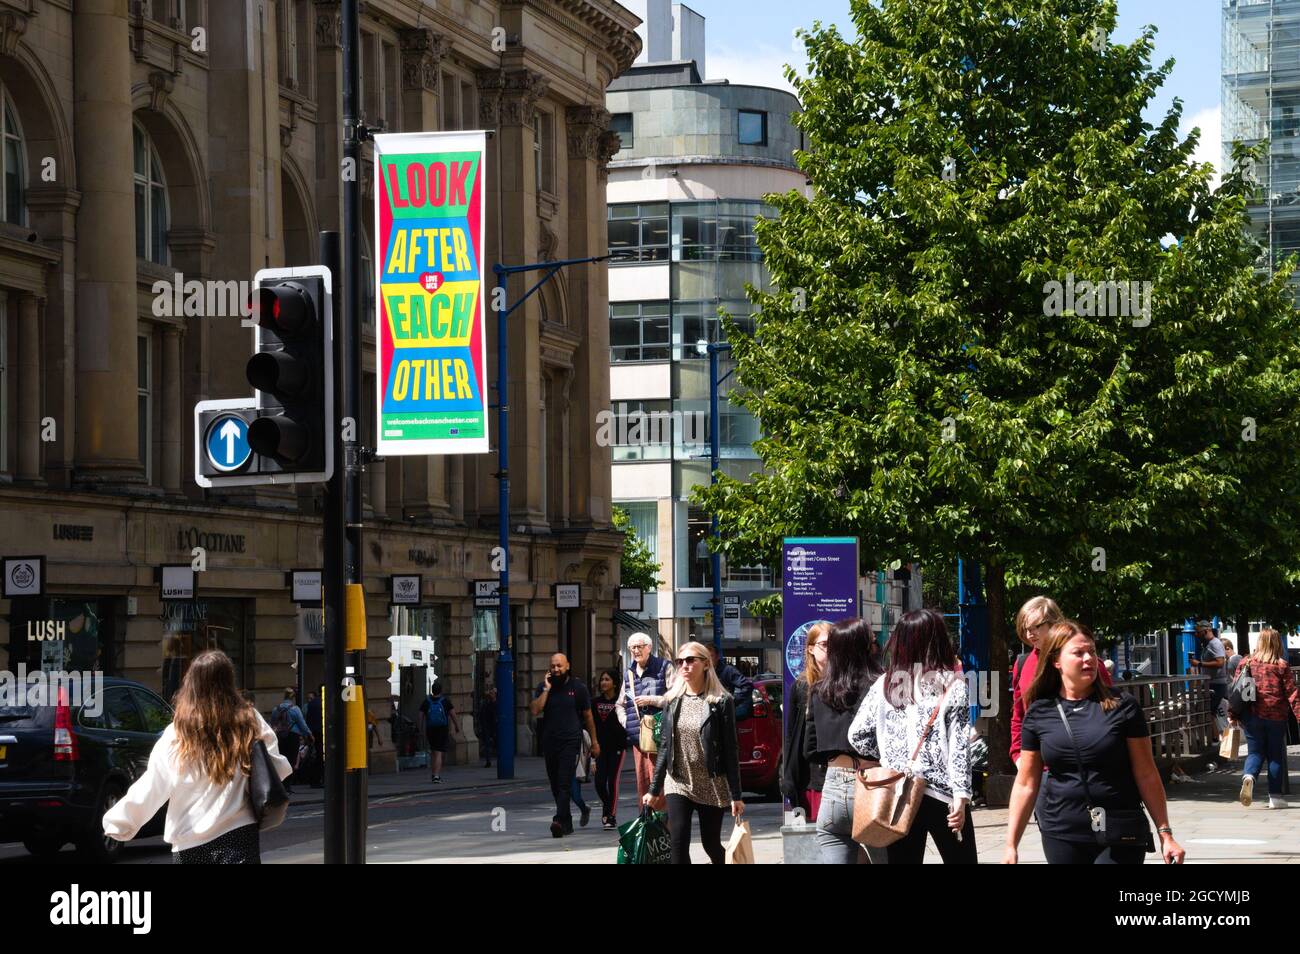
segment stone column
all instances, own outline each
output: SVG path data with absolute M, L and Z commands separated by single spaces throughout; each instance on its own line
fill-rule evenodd
M 604 527 L 610 524 L 611 448 L 599 446 L 595 439 L 595 414 L 609 408 L 609 333 L 607 273 L 603 263 L 569 268 L 570 301 L 574 303 L 575 326 L 583 336 L 575 355 L 571 392 L 573 415 L 578 424 L 569 433 L 572 468 L 570 480 L 570 519 L 574 525 Z M 605 164 L 617 148 L 618 136 L 607 131 L 611 114 L 599 106 L 580 106 L 567 109 L 568 203 L 569 258 L 603 255 L 607 241 Z
M 373 461 L 367 466 L 370 474 L 369 482 L 371 510 L 376 517 L 383 518 L 387 516 L 387 486 L 386 461 Z
M 490 69 L 478 71 L 481 120 L 486 128 L 496 127 L 497 134 L 489 143 L 489 210 L 486 231 L 496 237 L 497 261 L 517 265 L 535 260 L 540 230 L 533 156 L 532 114 L 537 103 L 546 93 L 549 84 L 543 75 L 527 69 Z M 540 324 L 540 300 L 536 295 L 510 317 L 508 325 L 509 367 L 507 371 L 507 391 L 510 408 L 510 436 L 511 526 L 526 525 L 548 529 L 540 486 L 540 419 L 532 412 L 541 395 Z M 480 499 L 496 501 L 495 481 L 489 468 L 479 468 Z M 488 320 L 489 380 L 494 380 L 496 343 L 495 320 Z M 528 276 L 516 276 L 508 285 L 510 296 L 522 296 Z
M 170 496 L 181 494 L 182 422 L 181 351 L 181 335 L 179 329 L 167 326 L 162 333 L 162 481 L 163 491 Z
M 401 54 L 402 114 L 403 127 L 412 130 L 429 130 L 440 129 L 439 99 L 439 63 L 451 45 L 447 38 L 427 28 L 415 28 L 398 31 Z
M 33 294 L 22 294 L 18 299 L 18 323 L 17 464 L 16 478 L 23 481 L 36 482 L 43 479 L 40 437 L 41 402 L 41 375 L 40 310 L 44 303 Z
M 419 522 L 448 523 L 450 517 L 445 487 L 445 457 L 435 455 L 399 457 L 403 473 L 403 509 L 407 515 L 415 517 Z
M 77 409 L 75 481 L 86 484 L 119 485 L 144 482 L 138 457 L 136 399 L 136 356 L 137 306 L 130 52 L 128 41 L 127 0 L 79 0 L 73 20 L 73 113 L 77 167 L 81 197 L 78 221 L 88 226 L 78 232 L 76 281 L 76 357 Z

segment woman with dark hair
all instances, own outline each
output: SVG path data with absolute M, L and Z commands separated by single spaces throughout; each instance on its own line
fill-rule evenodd
M 958 662 L 943 616 L 932 609 L 907 612 L 899 621 L 885 649 L 890 663 L 885 677 L 877 681 L 859 709 L 848 734 L 855 752 L 892 770 L 905 772 L 925 780 L 924 796 L 908 834 L 886 848 L 890 865 L 923 863 L 927 834 L 933 839 L 944 863 L 977 863 L 974 829 L 967 809 L 971 796 L 968 693 L 961 674 L 955 671 Z
M 853 808 L 856 772 L 863 764 L 850 744 L 848 733 L 858 707 L 882 673 L 879 648 L 868 623 L 861 619 L 847 619 L 833 625 L 827 640 L 826 659 L 820 680 L 809 690 L 809 714 L 806 722 L 804 751 L 809 763 L 826 766 L 826 772 L 818 814 L 816 835 L 822 864 L 854 864 L 858 861 L 859 846 L 852 838 Z M 885 863 L 884 853 L 876 849 L 867 849 L 871 863 Z
M 616 669 L 604 669 L 599 675 L 593 701 L 593 713 L 599 752 L 597 756 L 594 777 L 595 791 L 602 804 L 602 826 L 604 830 L 617 830 L 616 816 L 618 796 L 618 783 L 628 740 L 625 723 L 625 701 L 619 691 L 621 676 Z
M 1143 802 L 1157 824 L 1164 861 L 1181 864 L 1186 854 L 1175 841 L 1169 824 L 1164 788 L 1155 765 L 1145 716 L 1136 700 L 1125 692 L 1117 695 L 1100 680 L 1101 665 L 1091 631 L 1067 619 L 1054 625 L 1045 641 L 1040 641 L 1042 660 L 1026 698 L 1018 772 L 1011 796 L 1004 863 L 1018 863 L 1018 846 L 1041 786 L 1043 797 L 1037 808 L 1037 820 L 1048 864 L 1142 864 L 1146 852 L 1154 850 Z
M 279 753 L 275 731 L 237 690 L 233 665 L 224 653 L 213 650 L 199 654 L 186 673 L 175 698 L 175 717 L 152 749 L 147 769 L 132 785 L 127 794 L 103 815 L 104 834 L 119 841 L 128 841 L 166 804 L 165 840 L 173 846 L 173 861 L 184 864 L 260 864 L 259 830 L 249 797 L 249 773 L 255 741 L 262 740 L 282 781 L 292 772 L 289 762 Z

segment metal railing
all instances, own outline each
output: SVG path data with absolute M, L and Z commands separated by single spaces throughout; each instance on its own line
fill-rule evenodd
M 1133 696 L 1142 707 L 1150 731 L 1154 757 L 1158 761 L 1198 757 L 1218 743 L 1219 735 L 1210 707 L 1209 677 L 1204 675 L 1181 675 L 1117 680 L 1111 688 Z

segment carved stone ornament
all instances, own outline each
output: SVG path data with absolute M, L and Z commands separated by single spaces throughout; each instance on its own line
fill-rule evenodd
M 0 13 L 0 54 L 11 57 L 15 54 L 18 42 L 27 29 L 29 15 L 16 10 L 6 9 Z
M 616 133 L 609 130 L 601 134 L 598 145 L 598 174 L 601 179 L 608 176 L 608 163 L 621 148 L 621 137 Z
M 450 43 L 446 37 L 427 28 L 415 28 L 400 31 L 399 40 L 402 57 L 401 61 L 403 89 L 437 92 L 437 73 L 439 64 L 450 48 Z
M 317 47 L 325 49 L 341 49 L 342 26 L 338 0 L 316 0 L 316 28 L 315 32 Z
M 595 159 L 598 154 L 600 138 L 608 127 L 611 117 L 608 111 L 598 106 L 570 106 L 566 111 L 566 123 L 568 155 L 569 159 Z
M 162 111 L 170 94 L 174 89 L 175 75 L 170 72 L 155 69 L 148 74 L 148 80 L 151 88 L 150 97 L 150 109 L 157 113 Z
M 545 221 L 540 221 L 539 250 L 539 261 L 551 261 L 555 260 L 558 247 L 558 237 L 552 229 L 548 227 Z
M 486 128 L 495 128 L 498 124 L 502 126 L 521 126 L 530 124 L 535 105 L 546 93 L 549 88 L 549 82 L 542 74 L 526 69 L 503 70 L 485 69 L 477 72 L 478 85 L 480 92 L 480 119 Z

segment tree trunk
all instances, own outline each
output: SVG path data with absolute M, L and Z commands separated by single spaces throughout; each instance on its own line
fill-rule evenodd
M 1010 728 L 1012 709 L 1010 674 L 1007 663 L 1011 636 L 1006 603 L 1007 596 L 1004 566 L 996 562 L 989 562 L 986 568 L 985 583 L 989 630 L 989 653 L 991 676 L 995 690 L 997 703 L 996 716 L 990 721 L 988 738 L 990 775 L 1010 774 L 1015 771 L 1010 759 Z

